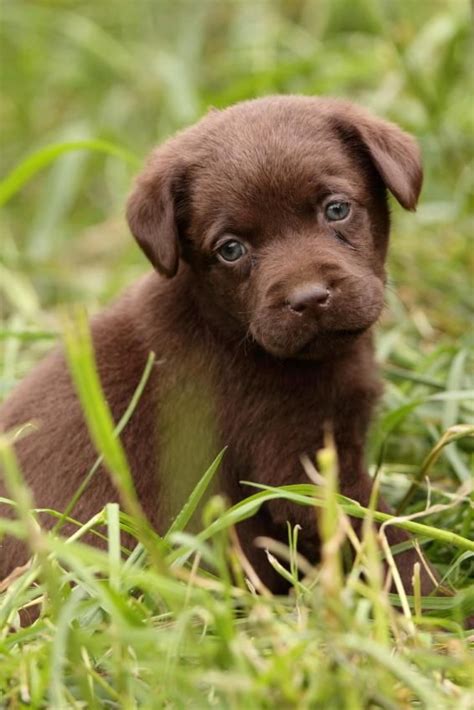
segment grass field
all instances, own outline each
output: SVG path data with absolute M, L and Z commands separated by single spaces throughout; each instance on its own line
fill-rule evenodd
M 7 437 L 0 444 L 5 476 L 19 515 L 16 521 L 0 520 L 0 535 L 8 531 L 28 540 L 35 555 L 32 567 L 0 588 L 0 707 L 23 708 L 388 708 L 466 709 L 474 707 L 474 637 L 462 629 L 462 618 L 474 612 L 474 518 L 472 456 L 474 448 L 472 364 L 473 190 L 473 91 L 470 5 L 463 0 L 116 0 L 112 3 L 70 0 L 2 0 L 0 34 L 2 57 L 1 277 L 1 397 L 63 336 L 78 389 L 87 390 L 83 407 L 100 454 L 113 471 L 124 501 L 122 510 L 112 503 L 67 541 L 38 530 Z M 216 497 L 205 506 L 201 534 L 191 535 L 185 527 L 215 471 L 211 467 L 164 539 L 149 530 L 130 489 L 128 468 L 95 379 L 85 324 L 78 315 L 63 318 L 80 304 L 93 314 L 148 267 L 126 228 L 122 207 L 132 178 L 150 147 L 214 106 L 276 92 L 337 95 L 356 100 L 418 136 L 424 155 L 425 185 L 417 214 L 406 214 L 394 204 L 387 307 L 376 344 L 387 384 L 384 401 L 372 431 L 368 453 L 371 470 L 379 472 L 384 496 L 407 517 L 400 524 L 414 531 L 454 596 L 426 599 L 387 594 L 381 587 L 379 561 L 370 524 L 350 573 L 341 578 L 342 543 L 335 541 L 355 506 L 337 496 L 331 447 L 323 458 L 324 486 L 260 492 L 232 510 Z M 326 546 L 321 565 L 311 570 L 297 556 L 297 531 L 290 531 L 286 563 L 272 559 L 293 586 L 286 598 L 258 594 L 247 583 L 232 525 L 274 495 L 291 497 L 302 505 L 313 504 Z M 107 551 L 99 551 L 80 542 L 85 530 L 105 524 Z M 41 616 L 30 628 L 17 625 L 21 607 L 40 604 Z M 139 545 L 128 558 L 120 556 L 120 528 L 133 532 Z

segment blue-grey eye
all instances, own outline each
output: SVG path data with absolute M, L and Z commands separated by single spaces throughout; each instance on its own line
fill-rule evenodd
M 326 218 L 330 221 L 339 221 L 345 219 L 349 215 L 350 209 L 350 204 L 345 201 L 334 201 L 327 204 L 325 208 L 325 214 Z
M 221 260 L 227 262 L 235 262 L 241 258 L 246 254 L 246 249 L 244 245 L 240 242 L 236 240 L 228 240 L 217 249 L 217 253 Z

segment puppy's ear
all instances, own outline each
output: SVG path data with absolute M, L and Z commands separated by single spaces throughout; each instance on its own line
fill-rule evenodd
M 178 222 L 178 184 L 184 179 L 182 170 L 166 158 L 160 159 L 159 153 L 152 158 L 142 174 L 138 177 L 135 187 L 128 200 L 127 207 L 127 219 L 131 231 L 143 251 L 158 272 L 169 278 L 174 276 L 178 269 L 180 252 Z
M 372 116 L 367 113 L 350 108 L 345 117 L 338 123 L 340 128 L 344 126 L 342 131 L 347 139 L 348 128 L 354 138 L 353 131 L 362 143 L 386 186 L 404 208 L 410 210 L 414 210 L 417 204 L 422 185 L 423 175 L 420 150 L 414 138 L 400 129 L 397 125 Z

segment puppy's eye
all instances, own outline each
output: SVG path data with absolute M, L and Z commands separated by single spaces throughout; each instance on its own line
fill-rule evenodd
M 244 245 L 240 242 L 236 240 L 228 240 L 217 249 L 217 254 L 221 261 L 228 262 L 236 262 L 245 255 L 247 250 Z
M 325 208 L 325 214 L 326 218 L 330 221 L 339 221 L 345 219 L 349 215 L 350 211 L 350 204 L 345 201 L 333 201 L 328 204 Z

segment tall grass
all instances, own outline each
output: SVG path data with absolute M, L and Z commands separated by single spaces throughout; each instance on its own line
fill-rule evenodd
M 0 443 L 4 474 L 18 515 L 15 520 L 0 520 L 0 536 L 7 531 L 26 540 L 34 557 L 31 565 L 0 584 L 0 704 L 6 707 L 189 707 L 468 708 L 474 704 L 472 637 L 462 627 L 463 618 L 474 613 L 474 507 L 472 498 L 473 404 L 470 316 L 472 290 L 467 271 L 473 256 L 467 242 L 472 226 L 472 119 L 469 62 L 469 4 L 462 0 L 394 3 L 370 0 L 182 1 L 116 0 L 113 13 L 107 3 L 5 1 L 2 6 L 3 98 L 2 265 L 2 392 L 6 393 L 63 332 L 73 374 L 99 459 L 105 461 L 121 496 L 121 505 L 110 504 L 66 539 L 38 528 L 32 500 L 21 479 L 8 434 Z M 80 303 L 94 311 L 146 268 L 123 223 L 122 206 L 132 176 L 149 146 L 200 115 L 210 105 L 223 106 L 235 100 L 279 91 L 348 96 L 401 124 L 420 138 L 427 180 L 416 216 L 394 208 L 387 311 L 377 343 L 387 383 L 385 399 L 371 434 L 367 459 L 400 517 L 395 522 L 413 532 L 454 596 L 427 598 L 388 594 L 383 588 L 377 540 L 371 521 L 383 518 L 338 495 L 331 443 L 307 486 L 258 490 L 231 510 L 218 496 L 204 502 L 221 457 L 210 467 L 163 539 L 144 520 L 118 438 L 140 395 L 140 386 L 122 422 L 112 422 L 101 393 L 85 324 L 65 328 L 58 311 L 63 304 Z M 314 568 L 298 553 L 298 529 L 289 530 L 287 547 L 262 539 L 272 565 L 292 584 L 289 597 L 274 597 L 261 584 L 240 550 L 233 525 L 277 495 L 314 508 L 324 542 L 322 563 Z M 81 540 L 90 529 L 106 537 L 106 549 L 94 549 Z M 349 515 L 365 516 L 363 543 L 354 540 Z M 29 628 L 18 625 L 25 606 L 40 610 L 39 619 Z M 138 546 L 130 553 L 121 550 L 120 530 L 133 534 Z M 204 507 L 201 529 L 191 535 L 186 526 L 199 507 Z M 359 549 L 345 576 L 347 539 Z M 58 532 L 65 517 L 52 510 Z

